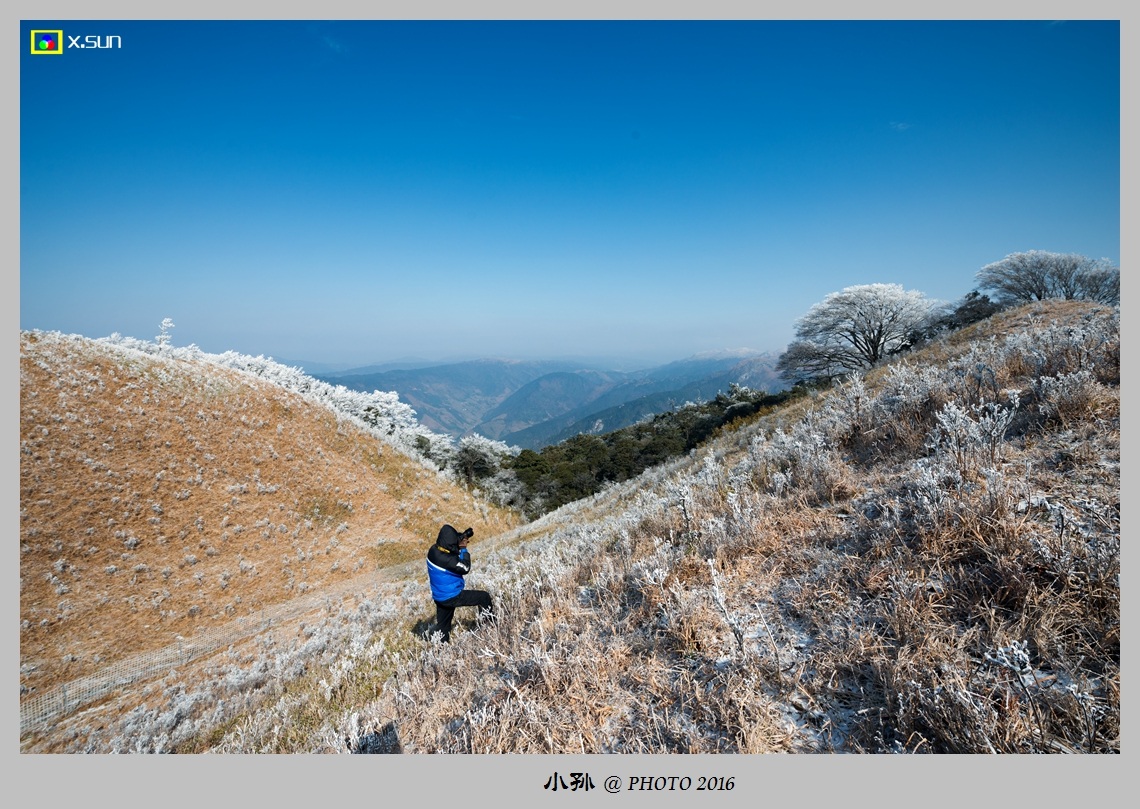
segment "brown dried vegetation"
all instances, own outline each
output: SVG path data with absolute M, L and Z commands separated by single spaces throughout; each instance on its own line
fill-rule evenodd
M 482 537 L 515 525 L 514 516 L 484 504 L 326 408 L 246 374 L 202 363 L 149 356 L 94 341 L 52 334 L 22 333 L 20 365 L 20 643 L 22 695 L 38 694 L 139 652 L 165 647 L 204 628 L 242 616 L 257 617 L 294 598 L 359 579 L 363 589 L 378 568 L 418 558 L 443 521 L 473 525 Z
M 417 567 L 383 620 L 330 608 L 306 630 L 317 641 L 319 626 L 351 627 L 350 638 L 288 677 L 267 680 L 256 672 L 288 672 L 293 660 L 268 646 L 208 664 L 215 678 L 255 682 L 238 704 L 209 714 L 178 681 L 105 729 L 78 718 L 47 749 L 249 752 L 698 753 L 825 752 L 1119 752 L 1120 725 L 1120 425 L 1118 312 L 1089 304 L 1048 302 L 1006 312 L 836 388 L 726 430 L 696 453 L 496 537 L 476 550 L 473 583 L 495 593 L 498 619 L 482 626 L 462 615 L 451 645 L 430 638 L 432 608 Z

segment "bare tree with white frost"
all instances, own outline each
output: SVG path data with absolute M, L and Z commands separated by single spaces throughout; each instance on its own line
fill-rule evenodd
M 880 283 L 847 287 L 840 292 L 832 293 L 811 308 L 796 324 L 796 339 L 780 358 L 777 367 L 786 379 L 795 381 L 816 377 L 833 377 L 871 367 L 884 358 L 908 347 L 930 316 L 934 303 L 921 292 L 904 290 L 901 285 Z
M 1095 260 L 1079 254 L 1032 250 L 1008 255 L 1001 260 L 984 266 L 975 276 L 979 287 L 993 290 L 1004 304 L 1015 304 L 1054 298 L 1089 300 L 1112 305 L 1119 303 L 1119 269 L 1107 259 Z

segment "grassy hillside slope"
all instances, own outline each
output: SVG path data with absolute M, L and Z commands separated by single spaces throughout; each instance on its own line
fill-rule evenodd
M 267 713 L 244 716 L 214 750 L 275 750 L 265 716 L 280 722 L 298 702 L 313 710 L 313 730 L 290 748 L 326 752 L 361 751 L 516 753 L 1005 752 L 1119 752 L 1120 746 L 1120 427 L 1118 311 L 1079 303 L 1051 301 L 1006 312 L 845 384 L 725 433 L 689 458 L 544 517 L 531 540 L 475 560 L 504 606 L 499 623 L 395 659 L 381 650 L 343 657 L 329 679 L 330 697 L 288 691 Z
M 407 584 L 351 609 L 331 605 L 299 635 L 260 641 L 207 664 L 197 681 L 180 668 L 126 711 L 70 719 L 33 749 L 48 751 L 607 753 L 912 752 L 1118 752 L 1120 748 L 1120 423 L 1119 310 L 1050 300 L 1005 312 L 835 387 L 733 425 L 687 456 L 489 539 L 474 549 L 472 584 L 492 591 L 500 607 L 496 622 L 478 627 L 464 616 L 449 646 L 429 635 L 431 611 L 418 565 L 407 567 Z M 315 649 L 301 661 L 297 646 Z
M 20 650 L 22 698 L 97 671 L 132 654 L 169 645 L 202 629 L 243 616 L 257 616 L 295 598 L 327 589 L 421 555 L 442 522 L 473 526 L 481 538 L 514 525 L 511 514 L 486 505 L 334 411 L 247 374 L 201 362 L 158 357 L 97 341 L 51 333 L 22 333 L 20 365 Z

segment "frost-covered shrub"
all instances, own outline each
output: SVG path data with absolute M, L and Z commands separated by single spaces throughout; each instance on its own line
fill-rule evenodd
M 924 365 L 897 364 L 889 367 L 877 387 L 877 391 L 869 406 L 870 418 L 868 429 L 877 445 L 885 449 L 912 450 L 922 445 L 934 414 L 946 403 L 948 395 L 947 381 L 943 373 L 935 367 Z
M 853 373 L 840 388 L 838 395 L 832 401 L 832 409 L 836 409 L 844 415 L 848 428 L 847 433 L 852 437 L 859 435 L 870 427 L 872 398 L 867 390 L 862 374 Z
M 504 507 L 521 510 L 527 505 L 527 492 L 525 487 L 513 470 L 500 469 L 495 475 L 480 482 L 480 489 L 484 497 L 494 503 Z
M 1086 368 L 1072 373 L 1043 377 L 1036 380 L 1035 389 L 1039 399 L 1038 409 L 1046 419 L 1057 419 L 1063 425 L 1073 418 L 1086 413 L 1102 392 L 1102 386 L 1097 382 L 1093 373 Z
M 1023 375 L 1031 377 L 1055 376 L 1089 370 L 1104 382 L 1119 381 L 1119 309 L 1103 309 L 1086 315 L 1076 327 L 1055 322 L 1033 329 L 1028 329 L 1009 335 L 1002 346 L 1002 358 Z
M 759 436 L 752 441 L 749 450 L 749 461 L 754 483 L 775 494 L 783 494 L 785 490 L 797 490 L 817 502 L 832 500 L 842 492 L 847 464 L 837 451 L 831 439 L 821 429 L 815 411 L 811 411 L 803 420 L 786 432 L 778 428 L 770 437 Z
M 992 401 L 966 409 L 954 402 L 947 403 L 936 416 L 937 427 L 928 440 L 930 448 L 949 460 L 959 475 L 967 478 L 984 467 L 996 468 L 1001 460 L 1006 431 L 1009 427 L 1019 403 L 1017 391 L 1009 391 L 1009 408 Z
M 459 476 L 469 484 L 481 484 L 484 480 L 494 477 L 500 470 L 505 460 L 518 453 L 518 447 L 513 448 L 502 442 L 492 440 L 476 434 L 463 437 L 459 442 L 457 450 L 450 459 L 451 466 Z

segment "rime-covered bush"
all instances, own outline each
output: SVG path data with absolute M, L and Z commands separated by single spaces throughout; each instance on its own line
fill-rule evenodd
M 916 366 L 906 363 L 899 363 L 888 367 L 869 406 L 870 421 L 864 433 L 865 442 L 886 451 L 911 452 L 924 444 L 933 415 L 945 404 L 948 395 L 947 380 L 938 369 L 927 365 Z
M 1087 314 L 1076 327 L 1056 322 L 1035 324 L 1036 328 L 1021 330 L 1007 336 L 1000 348 L 1000 358 L 1018 374 L 1029 377 L 1054 376 L 1086 370 L 1093 372 L 1103 382 L 1119 381 L 1119 309 L 1104 308 Z
M 847 462 L 837 450 L 833 436 L 836 429 L 842 429 L 846 426 L 832 409 L 824 413 L 832 419 L 823 418 L 818 410 L 810 410 L 802 421 L 794 425 L 787 432 L 778 428 L 769 436 L 756 436 L 749 449 L 750 468 L 755 482 L 768 491 L 780 495 L 793 491 L 802 493 L 813 502 L 831 501 L 842 490 Z
M 1085 368 L 1072 373 L 1043 377 L 1036 380 L 1035 387 L 1039 399 L 1038 410 L 1047 419 L 1057 419 L 1063 425 L 1072 419 L 1085 414 L 1101 395 L 1102 387 L 1097 381 L 1093 373 Z
M 469 487 L 477 487 L 487 499 L 500 505 L 520 509 L 526 504 L 525 488 L 513 471 L 503 466 L 519 453 L 519 448 L 475 434 L 463 437 L 447 459 L 448 465 L 460 480 L 464 481 Z
M 1010 391 L 1009 406 L 990 402 L 967 409 L 953 402 L 948 403 L 936 416 L 937 428 L 931 435 L 929 447 L 948 458 L 959 475 L 968 478 L 984 468 L 996 469 L 1002 458 L 1005 436 L 1020 401 L 1016 391 Z

